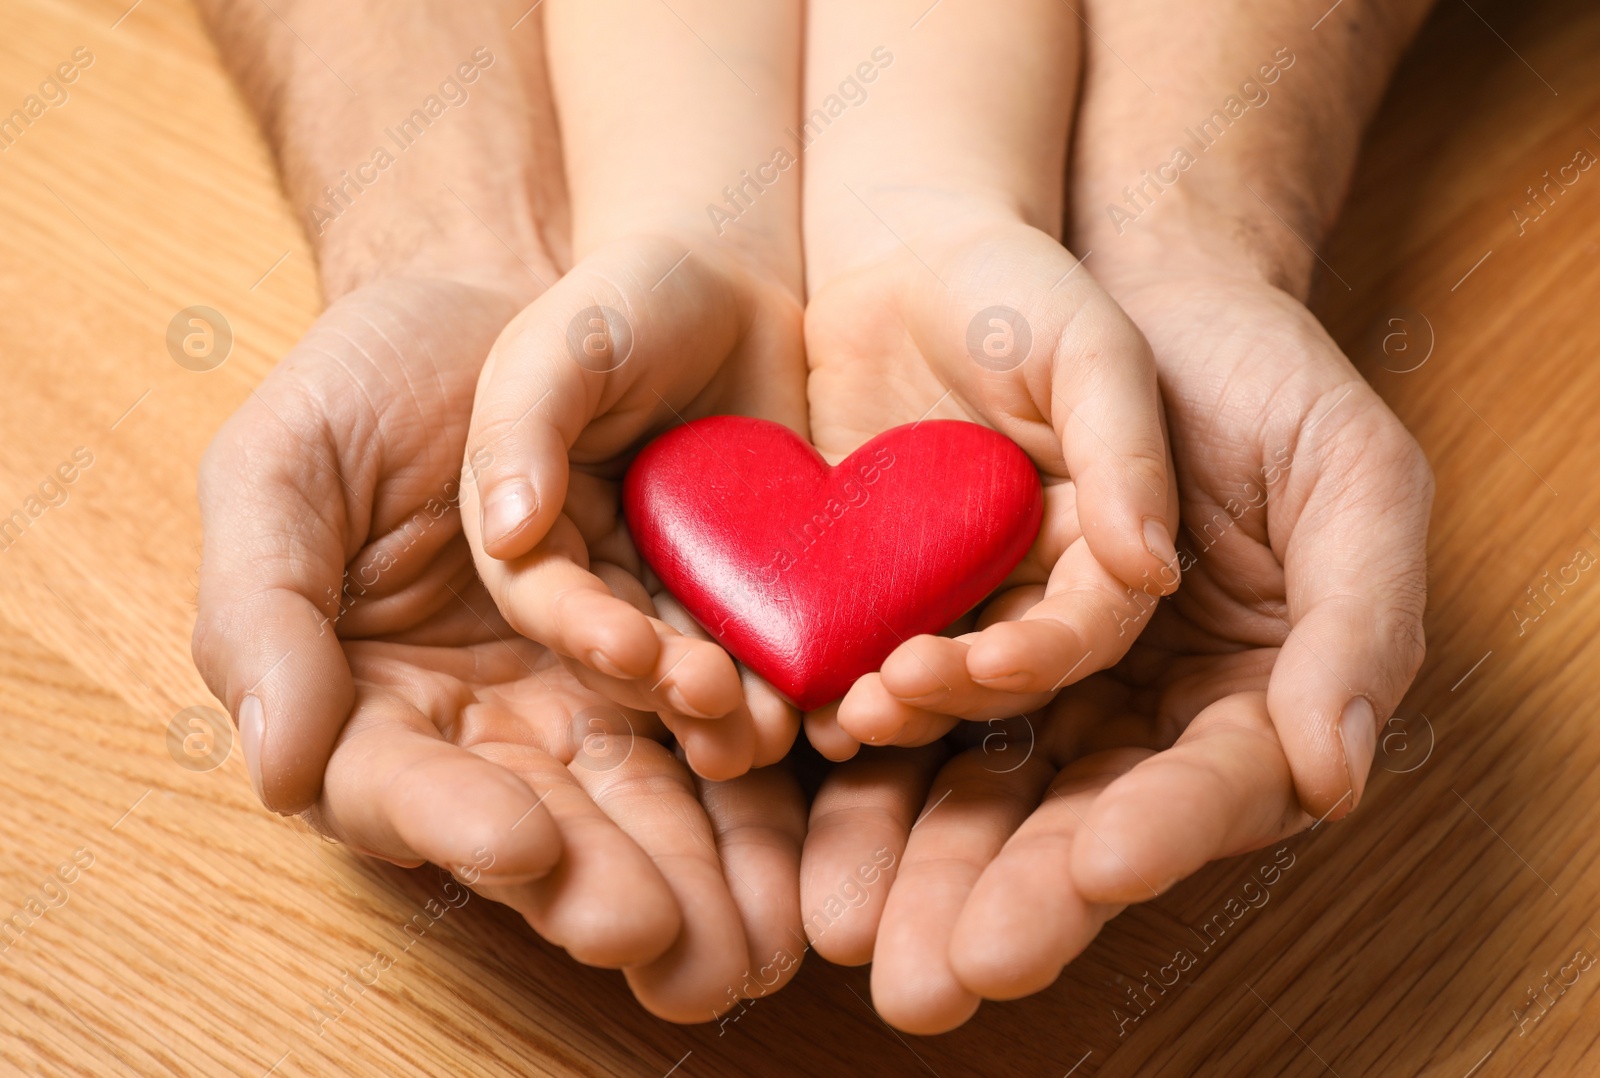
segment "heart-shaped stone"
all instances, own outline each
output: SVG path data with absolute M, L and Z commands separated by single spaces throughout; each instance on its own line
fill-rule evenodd
M 837 699 L 863 674 L 876 670 L 897 645 L 912 636 L 942 631 L 994 590 L 1027 553 L 1040 528 L 1043 498 L 1038 474 L 1028 457 L 1008 438 L 974 423 L 932 420 L 893 429 L 870 440 L 833 468 L 812 447 L 780 424 L 744 417 L 717 415 L 670 430 L 641 450 L 624 480 L 624 512 L 638 550 L 670 591 L 721 645 L 801 708 L 812 709 Z

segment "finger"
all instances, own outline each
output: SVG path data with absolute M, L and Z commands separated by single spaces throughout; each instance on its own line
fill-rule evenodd
M 898 1029 L 921 1034 L 944 1032 L 962 1024 L 975 1012 L 981 1000 L 960 982 L 951 964 L 949 948 L 956 924 L 973 886 L 1016 828 L 1033 812 L 1052 771 L 1042 760 L 1031 760 L 1014 770 L 998 773 L 988 769 L 982 754 L 968 752 L 946 764 L 930 790 L 928 807 L 909 835 L 902 865 L 886 902 L 874 952 L 871 982 L 874 1005 L 886 1022 Z
M 590 685 L 620 703 L 643 710 L 654 709 L 670 710 L 697 718 L 713 718 L 734 714 L 744 701 L 739 673 L 734 663 L 724 650 L 712 642 L 687 638 L 657 619 L 649 619 L 648 625 L 656 635 L 657 656 L 653 666 L 637 679 L 618 678 L 603 672 L 587 672 L 584 677 Z
M 786 757 L 798 734 L 801 720 L 799 711 L 766 682 L 752 671 L 741 667 L 740 671 L 746 704 L 749 711 L 755 736 L 753 767 L 760 768 L 771 766 Z
M 627 602 L 648 617 L 661 617 L 656 604 L 639 578 L 632 572 L 614 563 L 605 561 L 591 561 L 590 570 L 609 588 L 613 595 Z M 674 624 L 671 620 L 663 617 L 670 624 Z
M 901 703 L 971 719 L 984 719 L 1033 711 L 1061 688 L 1114 665 L 1124 656 L 1157 607 L 1160 596 L 1127 587 L 1102 565 L 1084 539 L 1071 544 L 1053 569 L 1043 597 L 1025 609 L 1017 620 L 984 621 L 984 628 L 957 641 L 920 637 L 908 642 L 885 662 L 882 673 L 884 689 Z
M 1150 755 L 1108 786 L 1086 812 L 1072 847 L 1072 875 L 1078 891 L 1089 901 L 1110 904 L 1143 901 L 1160 894 L 1210 861 L 1250 850 L 1302 829 L 1311 820 L 1303 814 L 1295 797 L 1290 772 L 1260 691 L 1227 697 L 1202 711 L 1169 750 Z
M 969 633 L 959 639 L 931 636 L 914 637 L 898 647 L 883 664 L 881 678 L 884 691 L 898 701 L 926 711 L 943 713 L 963 719 L 982 721 L 1036 709 L 1049 699 L 1049 693 L 1023 694 L 994 689 L 973 679 L 967 663 L 971 644 L 982 637 L 981 633 Z
M 807 945 L 801 930 L 799 882 L 802 846 L 807 825 L 803 794 L 791 774 L 780 768 L 765 768 L 730 782 L 700 784 L 701 799 L 713 829 L 727 884 L 739 913 L 747 946 L 746 980 L 736 989 L 741 998 L 761 998 L 779 989 L 795 975 Z
M 1340 818 L 1360 802 L 1373 756 L 1378 723 L 1388 720 L 1415 676 L 1424 655 L 1423 623 L 1426 589 L 1426 535 L 1434 486 L 1427 463 L 1413 440 L 1365 383 L 1339 391 L 1351 397 L 1297 445 L 1290 469 L 1289 505 L 1269 506 L 1269 532 L 1289 535 L 1283 556 L 1289 622 L 1293 627 L 1284 643 L 1268 687 L 1268 707 L 1291 765 L 1301 802 L 1312 816 Z M 1296 519 L 1286 519 L 1297 496 L 1305 499 Z
M 914 746 L 930 743 L 947 733 L 959 720 L 955 717 L 907 704 L 888 694 L 880 673 L 870 673 L 858 679 L 839 703 L 836 715 L 839 728 L 856 741 L 877 746 L 895 745 Z
M 624 735 L 590 735 L 592 751 L 578 755 L 570 769 L 548 754 L 530 747 L 499 742 L 477 746 L 474 751 L 521 777 L 531 788 L 541 791 L 541 806 L 552 818 L 561 838 L 562 856 L 551 872 L 537 880 L 505 885 L 491 873 L 497 857 L 482 877 L 462 876 L 475 890 L 518 911 L 542 937 L 565 949 L 576 961 L 596 967 L 619 969 L 657 961 L 676 940 L 682 923 L 676 897 L 651 858 L 596 805 L 574 774 L 620 767 L 631 757 L 632 738 Z M 633 782 L 652 781 L 648 760 L 643 765 Z M 627 748 L 600 744 L 600 739 L 625 741 Z
M 329 759 L 323 793 L 317 805 L 319 820 L 331 834 L 358 850 L 406 865 L 429 861 L 452 870 L 480 864 L 485 850 L 493 853 L 492 879 L 507 885 L 545 876 L 562 854 L 560 835 L 537 793 L 507 769 L 442 739 L 429 718 L 394 693 L 363 684 L 356 696 L 356 711 Z
M 480 572 L 509 624 L 518 632 L 583 665 L 585 683 L 622 705 L 649 710 L 664 709 L 697 718 L 715 718 L 732 712 L 744 700 L 737 670 L 723 649 L 708 641 L 692 640 L 639 609 L 631 598 L 618 597 L 600 577 L 588 571 L 584 543 L 574 528 L 563 517 L 535 550 L 511 562 L 480 565 Z
M 346 518 L 346 494 L 338 469 L 337 449 L 325 427 L 302 416 L 269 383 L 225 425 L 201 461 L 199 497 L 205 542 L 199 577 L 198 612 L 192 646 L 195 663 L 211 689 L 237 719 L 242 754 L 255 791 L 267 807 L 285 813 L 301 811 L 316 801 L 328 756 L 352 706 L 355 687 L 332 620 L 338 609 L 346 557 L 343 535 L 355 529 Z
M 742 689 L 742 704 L 729 713 L 728 719 L 747 724 L 751 729 L 753 740 L 751 767 L 762 768 L 776 763 L 787 754 L 799 730 L 801 720 L 798 710 L 763 679 L 747 668 L 739 664 L 738 672 Z M 704 629 L 670 593 L 663 591 L 652 602 L 661 620 L 690 639 L 711 643 L 711 639 Z M 696 772 L 706 778 L 714 777 L 696 766 Z
M 624 598 L 617 597 L 602 579 L 589 571 L 587 547 L 574 525 L 564 517 L 557 519 L 546 536 L 529 552 L 509 562 L 479 562 L 479 572 L 503 615 L 517 632 L 597 671 L 619 679 L 643 678 L 655 668 L 660 654 L 658 635 L 649 617 Z M 471 522 L 464 518 L 471 539 Z
M 626 970 L 627 979 L 639 1002 L 654 1015 L 675 1022 L 701 1022 L 713 1019 L 735 1003 L 748 955 L 739 909 L 731 895 L 716 846 L 715 833 L 699 801 L 689 771 L 657 743 L 636 739 L 627 762 L 606 772 L 575 770 L 576 777 L 603 811 L 652 859 L 668 886 L 683 919 L 675 942 L 659 959 Z
M 1175 541 L 1177 522 L 1177 497 L 1153 355 L 1143 336 L 1117 304 L 1086 277 L 1072 286 L 1081 293 L 1066 302 L 1077 305 L 1056 345 L 1047 412 L 1060 439 L 1067 471 L 1074 481 L 1079 523 L 1095 557 L 1123 584 L 1156 594 L 1169 594 L 1180 583 Z
M 837 721 L 838 701 L 805 714 L 804 722 L 808 743 L 826 759 L 838 763 L 852 758 L 861 750 L 861 742 L 842 730 Z
M 583 437 L 608 440 L 607 457 L 620 452 L 654 425 L 672 418 L 672 404 L 655 392 L 652 373 L 671 369 L 675 384 L 662 389 L 682 401 L 691 399 L 737 342 L 739 319 L 727 285 L 672 243 L 662 242 L 617 244 L 595 251 L 520 314 L 495 343 L 480 379 L 468 444 L 475 458 L 487 460 L 463 503 L 464 516 L 477 519 L 475 546 L 491 558 L 511 559 L 531 551 L 554 524 L 567 498 L 569 456 Z M 588 432 L 591 423 L 604 414 L 610 419 L 608 431 Z
M 439 631 L 440 624 L 454 622 L 464 615 L 473 622 L 478 619 L 463 605 L 469 591 L 480 586 L 466 541 L 454 522 L 432 527 L 408 549 L 406 528 L 387 532 L 358 552 L 345 571 L 346 589 L 337 621 L 338 636 L 345 641 L 374 638 L 418 637 Z M 495 626 L 502 621 L 489 603 L 484 620 Z M 459 639 L 452 624 L 439 638 Z M 371 589 L 360 582 L 379 577 Z M 488 628 L 479 623 L 483 635 L 488 635 Z M 354 589 L 364 589 L 361 594 L 351 595 Z
M 463 491 L 463 515 L 473 521 L 474 550 L 495 559 L 513 559 L 531 551 L 555 524 L 568 498 L 570 449 L 600 408 L 606 374 L 613 367 L 614 329 L 598 306 L 584 302 L 582 283 L 568 276 L 513 320 L 495 344 L 480 376 L 468 440 L 470 458 L 480 462 L 471 489 Z M 576 330 L 576 352 L 562 330 L 566 325 Z M 592 323 L 579 312 L 594 307 Z
M 683 751 L 685 762 L 696 775 L 709 781 L 720 782 L 735 779 L 749 771 L 753 763 L 755 747 L 754 731 L 747 712 L 712 720 L 697 719 L 662 710 L 658 712 L 663 723 L 674 736 Z
M 1046 590 L 1043 585 L 1024 585 L 1006 589 L 998 593 L 983 606 L 974 628 L 979 632 L 993 624 L 1020 619 L 1030 609 L 1045 597 Z M 1056 563 L 1065 552 L 1064 548 L 1051 559 L 1049 569 L 1053 570 Z M 1044 575 L 1048 579 L 1048 570 Z
M 1112 574 L 1130 587 L 1156 586 L 1163 595 L 1177 586 L 1177 499 L 1153 354 L 1137 327 L 1052 236 L 1028 229 L 1006 237 L 1003 259 L 980 243 L 955 275 L 985 282 L 961 304 L 950 304 L 948 291 L 919 280 L 913 303 L 913 332 L 923 349 L 997 428 L 1016 437 L 1043 470 L 1073 479 L 1080 524 L 1093 552 Z M 1029 429 L 1039 415 L 1049 418 L 1055 445 L 1042 448 Z M 979 347 L 994 338 L 1003 344 L 999 354 L 987 354 Z M 1001 265 L 1003 288 L 997 287 L 994 266 Z
M 983 871 L 960 912 L 950 942 L 950 964 L 958 980 L 969 992 L 988 999 L 1017 999 L 1050 986 L 1066 964 L 1082 951 L 1120 906 L 1091 903 L 1074 887 L 1071 850 L 1085 814 L 1100 791 L 1144 754 L 1123 750 L 1076 761 L 1053 780 L 1040 806 L 1017 828 L 991 863 Z
M 946 754 L 938 745 L 915 750 L 884 752 L 873 750 L 829 772 L 813 802 L 802 855 L 801 890 L 805 934 L 820 956 L 838 964 L 859 965 L 872 960 L 874 943 L 885 901 L 917 814 L 924 804 L 928 786 Z

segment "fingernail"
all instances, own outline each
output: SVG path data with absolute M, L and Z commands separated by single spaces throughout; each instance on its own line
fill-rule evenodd
M 264 734 L 264 711 L 260 699 L 254 695 L 246 695 L 241 702 L 238 715 L 240 743 L 250 781 L 259 799 L 265 803 L 261 768 L 261 753 Z
M 1345 752 L 1352 793 L 1352 808 L 1360 801 L 1375 752 L 1376 718 L 1371 704 L 1365 697 L 1355 697 L 1346 706 L 1340 719 L 1340 733 Z
M 672 710 L 688 717 L 704 719 L 718 717 L 705 714 L 701 711 L 692 707 L 680 688 L 675 684 L 667 687 L 664 695 Z
M 1015 692 L 1026 692 L 1033 679 L 1033 675 L 1027 671 L 1014 672 L 986 677 L 978 677 L 974 676 L 970 679 L 976 684 L 983 687 L 1000 691 Z
M 586 664 L 595 670 L 614 678 L 623 679 L 629 678 L 627 674 L 613 662 L 599 649 L 593 649 L 586 655 Z
M 1144 522 L 1143 533 L 1146 547 L 1151 554 L 1166 566 L 1176 566 L 1177 554 L 1174 543 L 1164 522 L 1155 517 L 1147 517 Z
M 485 546 L 498 543 L 514 535 L 524 527 L 537 508 L 537 499 L 530 483 L 522 479 L 512 479 L 499 484 L 486 498 L 481 515 L 481 530 Z

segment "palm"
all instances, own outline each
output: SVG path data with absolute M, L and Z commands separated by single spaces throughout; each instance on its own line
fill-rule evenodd
M 1221 692 L 1268 691 L 1279 734 L 1292 758 L 1320 736 L 1303 725 L 1308 715 L 1326 710 L 1317 694 L 1343 699 L 1376 680 L 1341 630 L 1361 629 L 1395 652 L 1401 669 L 1376 696 L 1393 706 L 1421 655 L 1422 549 L 1431 484 L 1416 445 L 1302 305 L 1268 285 L 1223 279 L 1146 275 L 1109 282 L 1156 348 L 1172 433 L 1183 525 L 1179 546 L 1187 550 L 1184 588 L 1165 602 L 1118 673 L 1125 680 L 1162 691 L 1156 697 L 1169 739 Z M 1303 801 L 1321 815 L 1350 787 L 1343 773 L 1326 778 L 1296 767 Z M 1381 588 L 1385 605 L 1357 613 L 1362 590 Z M 1281 648 L 1287 664 L 1274 679 Z
M 947 415 L 959 411 L 959 402 L 942 402 L 948 391 L 908 334 L 900 292 L 905 288 L 904 278 L 918 268 L 911 256 L 904 256 L 835 282 L 812 297 L 806 312 L 809 416 L 813 442 L 824 456 L 834 463 L 877 434 L 896 425 L 915 422 L 936 405 Z
M 918 239 L 915 253 L 903 246 L 881 259 L 831 281 L 810 298 L 805 321 L 812 439 L 824 456 L 837 459 L 885 429 L 934 415 L 1008 426 L 1015 441 L 1037 452 L 1049 467 L 1046 481 L 1067 481 L 1058 461 L 1061 453 L 1047 420 L 1020 401 L 1000 402 L 1000 386 L 1011 387 L 1014 379 L 985 378 L 1022 365 L 1023 356 L 1000 372 L 979 367 L 965 352 L 964 332 L 982 297 L 1003 293 L 1055 266 L 1028 265 L 996 273 L 990 256 L 1022 248 L 1028 254 L 1061 252 L 1042 232 L 1009 221 L 966 230 L 956 236 Z M 1051 342 L 1039 342 L 1033 354 L 1049 352 Z
M 1289 632 L 1283 552 L 1295 521 L 1293 505 L 1285 504 L 1291 487 L 1297 436 L 1341 395 L 1287 376 L 1307 351 L 1306 341 L 1294 337 L 1309 316 L 1285 297 L 1254 296 L 1225 285 L 1179 281 L 1138 292 L 1135 310 L 1151 314 L 1140 322 L 1159 354 L 1185 357 L 1164 371 L 1163 388 L 1173 443 L 1182 521 L 1178 543 L 1185 571 L 1183 587 L 1163 602 L 1125 661 L 1110 673 L 1128 685 L 1156 692 L 1140 694 L 1147 718 L 1162 720 L 1152 735 L 1168 744 L 1197 712 L 1217 697 L 1208 687 L 1227 685 L 1230 691 L 1266 691 L 1273 661 Z M 1363 399 L 1341 401 L 1352 412 L 1369 402 Z M 1352 371 L 1338 388 L 1351 390 Z

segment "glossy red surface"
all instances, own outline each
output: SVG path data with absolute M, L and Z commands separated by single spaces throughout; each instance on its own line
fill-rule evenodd
M 1015 444 L 990 429 L 959 421 L 928 421 L 883 432 L 831 469 L 812 446 L 778 424 L 745 417 L 717 416 L 672 429 L 638 455 L 624 481 L 624 510 L 638 549 L 666 586 L 728 651 L 802 708 L 815 708 L 839 698 L 860 675 L 876 670 L 897 645 L 912 636 L 944 630 L 999 585 L 1032 546 L 1042 518 L 1042 492 L 1035 466 Z

